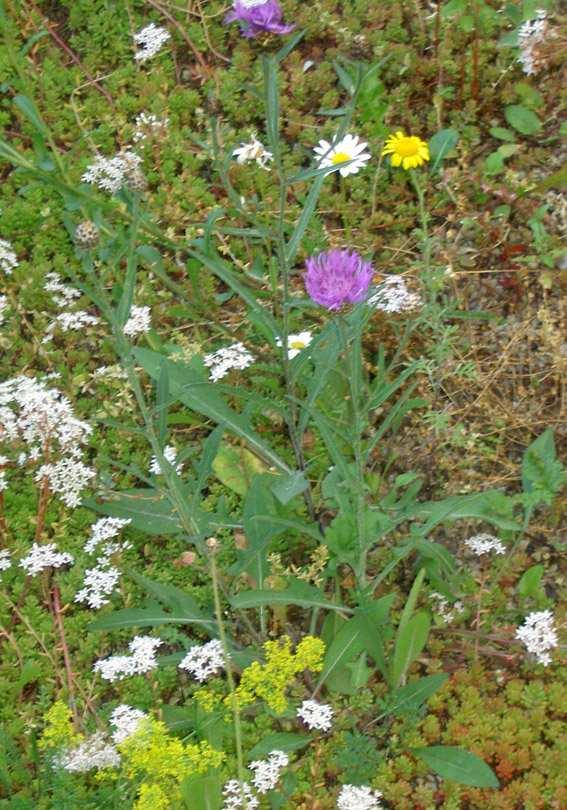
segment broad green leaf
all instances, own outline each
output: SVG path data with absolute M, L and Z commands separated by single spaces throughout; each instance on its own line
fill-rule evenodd
M 378 669 L 385 678 L 387 678 L 387 668 L 382 631 L 379 625 L 370 619 L 368 614 L 358 613 L 353 620 L 359 631 L 359 638 L 363 648 L 374 661 Z
M 526 570 L 520 579 L 517 586 L 518 593 L 525 598 L 530 597 L 536 599 L 545 595 L 542 585 L 542 579 L 545 569 L 543 565 L 537 564 Z
M 290 752 L 300 750 L 306 746 L 311 742 L 311 738 L 305 735 L 293 732 L 276 732 L 265 737 L 249 751 L 248 756 L 249 760 L 261 759 L 274 750 L 280 750 L 286 752 Z
M 91 631 L 109 630 L 138 627 L 151 627 L 170 624 L 175 625 L 196 625 L 206 633 L 210 627 L 210 621 L 206 619 L 197 619 L 187 615 L 184 611 L 168 613 L 160 608 L 131 608 L 115 611 L 94 621 L 88 626 Z
M 324 665 L 318 683 L 318 688 L 322 685 L 332 673 L 340 669 L 353 660 L 364 650 L 364 644 L 360 630 L 360 624 L 353 618 L 344 623 L 327 649 L 324 658 Z
M 386 710 L 388 714 L 398 715 L 407 712 L 417 712 L 423 703 L 437 691 L 448 679 L 448 675 L 444 673 L 438 673 L 418 679 L 399 688 L 394 690 L 388 696 L 388 705 Z
M 292 472 L 288 466 L 256 433 L 250 426 L 246 417 L 231 409 L 223 399 L 215 384 L 207 382 L 196 361 L 186 365 L 166 360 L 169 375 L 170 391 L 173 396 L 193 410 L 206 416 L 220 425 L 225 425 L 227 429 L 244 440 L 248 446 L 269 464 L 286 473 Z M 145 349 L 135 349 L 134 353 L 139 363 L 154 380 L 158 380 L 164 355 Z
M 459 133 L 454 129 L 444 129 L 436 133 L 429 141 L 430 161 L 430 172 L 435 174 L 441 163 L 455 147 L 459 139 Z
M 92 498 L 82 500 L 82 505 L 96 512 L 115 517 L 132 520 L 132 526 L 149 534 L 163 535 L 179 534 L 182 530 L 179 519 L 168 499 L 156 490 L 148 488 L 127 490 L 117 493 L 110 493 L 105 500 Z
M 522 485 L 525 493 L 534 498 L 534 505 L 539 502 L 551 503 L 567 479 L 561 463 L 557 458 L 553 431 L 550 427 L 536 439 L 525 451 L 522 462 Z
M 420 654 L 425 646 L 430 631 L 430 619 L 427 613 L 422 611 L 415 614 L 407 623 L 397 637 L 393 656 L 391 680 L 392 687 L 397 687 L 404 679 L 410 667 Z
M 292 604 L 308 608 L 319 608 L 344 612 L 352 612 L 346 607 L 329 602 L 318 588 L 305 582 L 297 580 L 290 587 L 280 591 L 272 590 L 253 590 L 242 592 L 234 596 L 230 600 L 231 605 L 236 609 L 244 609 L 273 605 L 285 605 Z
M 222 788 L 223 783 L 219 772 L 210 770 L 206 773 L 192 776 L 183 780 L 180 785 L 181 793 L 186 810 L 220 810 L 223 803 Z
M 309 483 L 302 471 L 296 471 L 291 474 L 277 477 L 271 487 L 271 491 L 275 495 L 279 502 L 285 505 L 296 496 L 304 492 L 309 487 Z
M 129 576 L 148 593 L 153 596 L 164 605 L 172 610 L 176 615 L 183 615 L 196 621 L 209 625 L 210 630 L 216 635 L 216 622 L 212 615 L 206 615 L 192 596 L 181 589 L 168 583 L 164 583 L 153 580 L 133 571 L 131 571 Z
M 535 113 L 522 105 L 511 105 L 506 107 L 504 112 L 507 123 L 523 135 L 534 135 L 541 131 L 542 125 L 540 120 Z
M 499 788 L 499 782 L 491 768 L 480 758 L 462 748 L 450 746 L 432 746 L 430 747 L 410 749 L 413 754 L 419 757 L 435 772 L 444 778 L 452 780 L 461 784 L 482 788 Z
M 465 518 L 473 518 L 486 521 L 502 529 L 519 530 L 521 526 L 512 518 L 515 501 L 501 490 L 492 489 L 473 494 L 452 496 L 441 501 L 433 502 L 418 503 L 413 506 L 405 513 L 407 518 L 427 518 L 427 530 L 429 531 L 441 522 L 458 520 Z
M 218 478 L 224 485 L 243 497 L 248 490 L 255 475 L 266 472 L 266 465 L 255 455 L 244 447 L 238 447 L 224 443 L 220 447 L 212 465 L 213 470 Z
M 493 127 L 488 131 L 493 137 L 498 139 L 510 142 L 515 142 L 516 138 L 515 133 L 508 129 L 501 127 Z

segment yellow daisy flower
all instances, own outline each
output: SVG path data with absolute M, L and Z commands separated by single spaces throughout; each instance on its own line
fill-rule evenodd
M 427 143 L 417 136 L 406 136 L 402 131 L 398 131 L 388 138 L 382 152 L 382 156 L 391 155 L 391 164 L 395 167 L 402 166 L 404 170 L 412 169 L 422 165 L 426 161 L 430 160 L 429 148 Z

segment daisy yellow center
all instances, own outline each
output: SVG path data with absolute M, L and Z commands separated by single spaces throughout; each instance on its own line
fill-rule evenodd
M 395 144 L 395 150 L 401 157 L 412 157 L 418 154 L 420 146 L 420 139 L 416 136 L 405 136 L 398 139 Z
M 293 340 L 295 341 L 290 341 L 289 348 L 294 349 L 300 350 L 304 348 L 305 348 L 306 345 L 304 341 L 298 340 Z
M 336 152 L 331 158 L 332 164 L 338 164 L 350 160 L 351 156 L 345 152 Z

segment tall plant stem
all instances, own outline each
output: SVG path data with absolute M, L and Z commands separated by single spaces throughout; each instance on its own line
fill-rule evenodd
M 230 692 L 237 760 L 239 783 L 244 784 L 245 776 L 243 754 L 241 720 L 232 667 L 230 661 L 230 652 L 227 640 L 221 604 L 218 573 L 216 562 L 216 554 L 218 542 L 215 538 L 209 538 L 208 545 L 210 552 L 210 568 L 214 599 L 215 616 L 217 621 L 224 659 L 226 663 L 227 682 Z
M 422 233 L 422 244 L 423 260 L 427 276 L 431 268 L 431 244 L 429 234 L 429 215 L 425 203 L 425 192 L 415 172 L 410 169 L 410 177 L 418 198 L 418 205 L 421 229 Z
M 65 669 L 69 701 L 73 717 L 73 723 L 76 731 L 79 727 L 79 720 L 77 710 L 74 685 L 74 679 L 69 651 L 66 639 L 61 607 L 60 592 L 59 588 L 57 584 L 53 584 L 51 592 L 51 601 L 52 613 L 56 630 L 59 636 Z

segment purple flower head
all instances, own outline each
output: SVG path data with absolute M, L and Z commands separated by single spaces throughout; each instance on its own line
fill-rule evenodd
M 264 33 L 286 34 L 292 31 L 295 26 L 284 24 L 282 20 L 283 13 L 278 0 L 234 0 L 233 8 L 224 18 L 225 23 L 237 21 L 241 24 L 241 34 L 249 39 Z
M 373 277 L 373 269 L 370 263 L 363 260 L 357 252 L 346 249 L 333 249 L 309 258 L 306 263 L 307 271 L 304 278 L 307 292 L 314 301 L 329 310 L 337 310 L 347 303 L 355 304 L 361 301 L 365 298 Z

